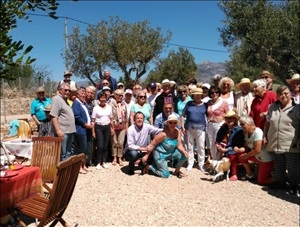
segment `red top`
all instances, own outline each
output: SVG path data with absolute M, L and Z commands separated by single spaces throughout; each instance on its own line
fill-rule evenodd
M 277 100 L 277 96 L 275 92 L 271 91 L 266 91 L 262 98 L 256 95 L 252 102 L 251 106 L 251 110 L 250 115 L 253 119 L 256 126 L 264 130 L 264 125 L 266 120 L 264 116 L 264 118 L 260 117 L 260 113 L 262 113 L 268 111 L 268 106 Z

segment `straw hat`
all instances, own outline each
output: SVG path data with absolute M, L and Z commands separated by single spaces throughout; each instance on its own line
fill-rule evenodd
M 176 82 L 174 81 L 170 81 L 171 86 L 174 87 L 172 86 L 176 85 Z
M 36 93 L 43 92 L 45 92 L 45 90 L 43 86 L 40 87 L 39 86 L 36 90 Z
M 240 88 L 240 85 L 243 84 L 249 84 L 251 87 L 252 84 L 250 80 L 251 79 L 246 78 L 242 78 L 240 82 L 241 83 L 236 84 L 236 88 Z
M 203 94 L 203 90 L 200 88 L 195 88 L 193 89 L 192 90 L 192 95 L 202 94 L 201 95 Z
M 294 81 L 296 80 L 300 80 L 300 75 L 298 74 L 294 74 L 291 79 L 286 79 L 287 83 L 290 84 Z
M 51 105 L 49 105 L 43 110 L 46 112 L 50 112 L 51 110 Z
M 229 110 L 225 115 L 225 116 L 223 117 L 228 118 L 232 117 L 237 119 L 238 121 L 240 118 L 241 117 L 237 115 L 235 111 L 231 110 Z
M 68 75 L 72 76 L 72 73 L 68 70 L 67 69 L 64 73 L 64 76 Z
M 164 79 L 162 82 L 162 86 L 167 85 L 171 85 L 170 81 L 168 79 Z
M 168 124 L 169 121 L 175 121 L 178 123 L 176 124 L 177 126 L 181 124 L 180 123 L 177 116 L 174 114 L 170 114 L 167 119 L 168 120 L 164 121 L 164 124 Z

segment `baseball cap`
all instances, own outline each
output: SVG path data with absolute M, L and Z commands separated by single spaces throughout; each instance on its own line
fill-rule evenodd
M 132 96 L 133 93 L 131 89 L 126 89 L 124 93 L 124 95 L 129 94 L 131 94 Z
M 152 82 L 151 82 L 149 86 L 151 88 L 156 88 L 157 87 L 156 83 Z

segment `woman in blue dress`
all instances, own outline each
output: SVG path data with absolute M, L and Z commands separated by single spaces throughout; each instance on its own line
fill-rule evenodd
M 143 172 L 146 173 L 149 169 L 155 174 L 160 177 L 164 178 L 168 178 L 170 176 L 170 172 L 168 166 L 168 160 L 171 160 L 172 164 L 176 160 L 174 175 L 175 175 L 179 178 L 186 176 L 180 170 L 181 167 L 187 159 L 188 155 L 187 151 L 184 148 L 181 141 L 181 133 L 176 127 L 179 123 L 177 116 L 172 114 L 168 116 L 168 119 L 163 123 L 166 125 L 165 129 L 154 138 L 152 142 L 148 145 L 147 150 L 147 154 L 142 158 L 142 162 L 145 163 L 153 149 L 153 161 L 151 165 L 146 165 Z

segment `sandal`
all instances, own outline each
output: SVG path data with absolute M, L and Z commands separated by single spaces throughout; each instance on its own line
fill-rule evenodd
M 173 174 L 179 178 L 186 177 L 187 175 L 180 171 L 174 171 Z
M 143 169 L 142 170 L 142 174 L 141 172 L 142 175 L 147 174 L 150 168 L 150 166 L 149 165 L 145 165 Z

